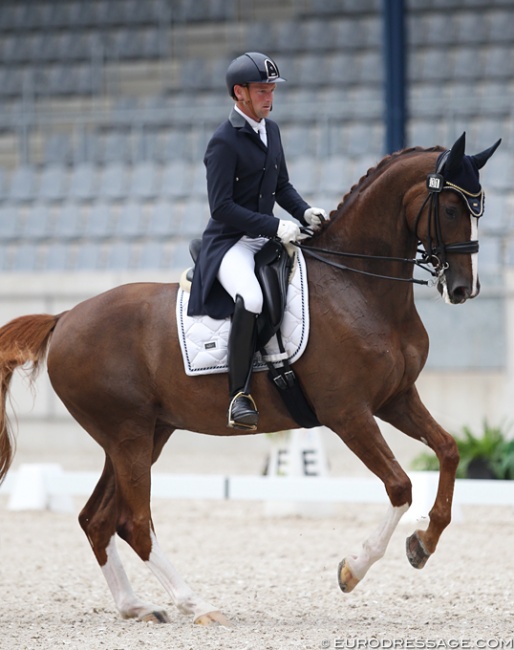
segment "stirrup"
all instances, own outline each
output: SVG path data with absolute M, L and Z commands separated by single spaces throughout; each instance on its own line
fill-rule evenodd
M 240 391 L 231 400 L 228 411 L 228 420 L 227 427 L 251 431 L 256 431 L 259 413 L 258 413 L 256 404 L 253 398 L 250 394 Z M 239 414 L 250 421 L 247 422 L 243 421 L 240 419 L 235 417 L 233 413 L 233 408 L 239 398 L 244 398 L 250 403 L 244 412 Z

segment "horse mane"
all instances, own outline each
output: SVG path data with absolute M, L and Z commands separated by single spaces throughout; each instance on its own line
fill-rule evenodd
M 370 183 L 388 167 L 393 162 L 397 159 L 405 155 L 418 152 L 440 152 L 446 149 L 439 145 L 428 148 L 417 146 L 406 148 L 385 156 L 373 167 L 369 168 L 365 174 L 357 181 L 343 197 L 335 209 L 331 213 L 332 218 L 340 214 L 348 204 L 348 200 L 366 185 Z

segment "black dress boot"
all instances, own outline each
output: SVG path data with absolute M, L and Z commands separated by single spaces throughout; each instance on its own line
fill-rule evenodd
M 258 420 L 258 412 L 254 401 L 249 392 L 249 387 L 256 344 L 256 333 L 257 315 L 245 309 L 244 300 L 241 296 L 237 294 L 228 345 L 228 359 L 229 387 L 231 399 L 228 411 L 228 427 L 255 431 Z

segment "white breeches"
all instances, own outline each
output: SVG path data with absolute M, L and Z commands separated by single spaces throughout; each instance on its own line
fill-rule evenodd
M 244 236 L 230 248 L 225 255 L 220 266 L 217 277 L 220 283 L 233 299 L 239 294 L 244 300 L 246 310 L 259 315 L 263 307 L 263 295 L 258 281 L 255 275 L 255 265 L 254 256 L 264 245 L 268 241 L 265 237 L 251 238 Z

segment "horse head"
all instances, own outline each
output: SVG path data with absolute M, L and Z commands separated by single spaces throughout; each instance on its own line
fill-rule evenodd
M 427 176 L 428 195 L 417 215 L 415 230 L 425 249 L 426 256 L 435 267 L 437 274 L 437 288 L 447 303 L 458 304 L 478 295 L 480 288 L 477 266 L 478 242 L 478 219 L 482 216 L 484 209 L 484 193 L 480 185 L 479 172 L 500 144 L 501 139 L 489 148 L 476 155 L 465 155 L 465 133 L 463 133 L 449 150 L 443 152 L 438 156 L 435 171 Z

